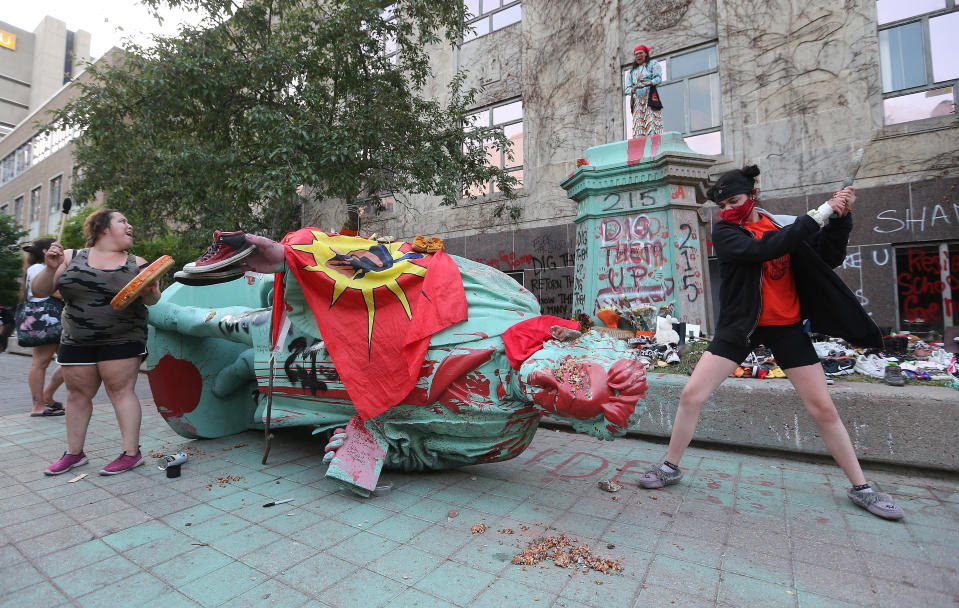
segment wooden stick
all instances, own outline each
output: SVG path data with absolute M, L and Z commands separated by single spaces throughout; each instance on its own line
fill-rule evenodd
M 69 196 L 63 199 L 62 208 L 62 213 L 59 225 L 57 238 L 56 241 L 62 243 L 62 237 L 65 226 L 72 204 L 72 200 Z

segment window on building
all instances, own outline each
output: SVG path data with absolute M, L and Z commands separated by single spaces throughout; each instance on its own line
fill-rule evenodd
M 30 214 L 29 221 L 34 222 L 38 221 L 40 217 L 41 193 L 41 187 L 36 187 L 30 191 Z
M 23 214 L 24 200 L 24 196 L 19 196 L 14 199 L 13 212 L 13 217 L 15 221 L 22 224 L 24 223 Z
M 927 245 L 913 245 L 896 249 L 896 265 L 900 329 L 912 332 L 927 332 L 944 333 L 944 328 L 959 325 L 959 252 L 959 241 Z
M 511 24 L 520 22 L 522 18 L 521 2 L 508 0 L 465 0 L 464 5 L 467 15 L 467 27 L 473 29 L 464 34 L 464 43 Z
M 358 209 L 358 214 L 360 218 L 371 218 L 380 215 L 387 215 L 393 213 L 396 200 L 392 192 L 385 191 L 378 194 L 379 205 L 372 203 L 360 206 Z
M 50 214 L 55 214 L 59 212 L 61 208 L 62 182 L 62 175 L 58 175 L 49 181 L 49 199 L 48 208 Z
M 523 109 L 521 99 L 493 106 L 474 113 L 467 118 L 467 126 L 480 127 L 492 126 L 501 129 L 512 143 L 511 150 L 512 158 L 510 159 L 505 151 L 497 150 L 493 145 L 487 146 L 487 157 L 490 164 L 504 169 L 511 175 L 517 179 L 521 188 L 525 174 L 523 168 L 524 158 Z M 494 181 L 481 185 L 468 191 L 468 195 L 480 195 L 499 192 Z
M 959 9 L 955 0 L 913 0 L 909 2 L 898 0 L 877 0 L 878 30 L 882 84 L 884 124 L 889 125 L 956 113 L 957 83 L 959 79 L 959 46 L 954 42 L 959 35 Z
M 713 45 L 675 53 L 667 56 L 654 58 L 662 67 L 662 83 L 657 87 L 663 104 L 664 131 L 676 131 L 683 134 L 686 144 L 697 153 L 714 155 L 722 152 L 721 126 L 722 122 L 720 83 L 718 69 L 718 47 Z M 625 139 L 632 137 L 632 116 L 629 105 L 629 97 L 624 95 Z M 623 73 L 623 85 L 629 71 L 628 66 Z
M 0 213 L 7 214 L 5 215 L 10 215 L 11 213 L 10 204 L 8 203 L 3 203 L 5 204 L 0 205 Z

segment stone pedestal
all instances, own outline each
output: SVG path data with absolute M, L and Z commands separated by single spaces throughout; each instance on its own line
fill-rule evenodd
M 707 172 L 715 161 L 712 157 L 695 153 L 687 147 L 680 133 L 668 132 L 661 135 L 633 139 L 592 147 L 585 152 L 586 164 L 577 168 L 561 185 L 577 203 L 573 311 L 594 315 L 608 301 L 616 301 L 624 294 L 635 305 L 674 306 L 674 314 L 680 321 L 701 325 L 704 331 L 711 331 L 712 313 L 709 298 L 706 257 L 706 235 L 698 213 L 697 188 L 707 180 Z

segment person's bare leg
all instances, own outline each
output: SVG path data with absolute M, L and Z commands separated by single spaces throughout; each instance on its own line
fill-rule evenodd
M 56 392 L 63 383 L 64 382 L 62 370 L 61 366 L 57 365 L 48 382 L 46 387 L 43 392 L 43 399 L 45 404 L 51 404 L 55 402 L 54 396 Z
M 92 399 L 100 387 L 100 378 L 96 365 L 76 365 L 74 366 L 63 366 L 63 374 L 67 390 L 65 407 L 68 450 L 69 454 L 78 454 L 83 451 L 86 433 L 92 413 Z
M 128 455 L 133 456 L 137 454 L 139 447 L 139 437 L 142 414 L 141 404 L 134 390 L 141 360 L 140 356 L 126 359 L 99 362 L 97 366 L 105 388 L 114 408 L 119 426 L 121 431 L 123 451 Z
M 804 405 L 816 424 L 827 448 L 853 485 L 859 485 L 867 483 L 847 431 L 828 392 L 821 363 L 811 365 L 791 368 L 784 370 L 788 378 L 792 383 Z
M 691 376 L 682 390 L 665 460 L 678 465 L 694 434 L 702 408 L 710 396 L 737 367 L 738 363 L 706 351 L 696 365 Z
M 31 392 L 32 400 L 32 406 L 31 413 L 42 413 L 46 409 L 48 401 L 44 399 L 44 383 L 47 369 L 57 350 L 58 344 L 51 344 L 33 347 L 31 355 L 32 360 L 30 370 L 28 374 L 28 384 Z

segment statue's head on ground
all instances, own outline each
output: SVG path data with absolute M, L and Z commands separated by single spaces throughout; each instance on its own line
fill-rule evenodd
M 622 342 L 590 331 L 572 342 L 552 340 L 545 343 L 543 349 L 535 353 L 522 364 L 519 375 L 524 391 L 533 404 L 547 414 L 565 419 L 578 431 L 606 440 L 625 434 L 639 400 L 645 396 L 647 388 L 645 369 L 633 350 Z

